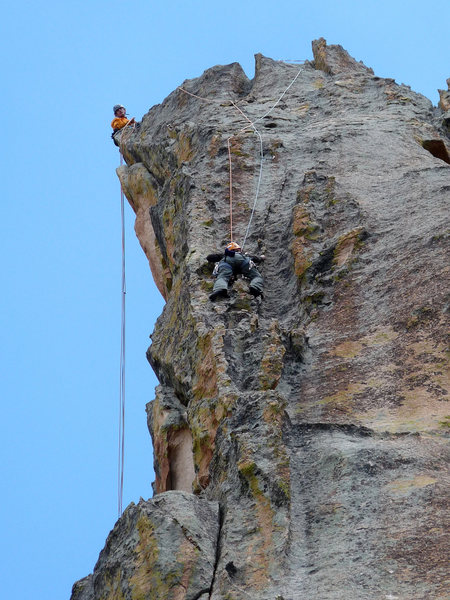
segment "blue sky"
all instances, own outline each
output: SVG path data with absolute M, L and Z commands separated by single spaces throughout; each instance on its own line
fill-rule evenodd
M 1 543 L 2 597 L 9 600 L 68 600 L 73 582 L 91 572 L 117 515 L 117 460 L 120 330 L 120 190 L 115 172 L 119 156 L 109 137 L 113 103 L 124 103 L 131 115 L 139 119 L 186 78 L 196 77 L 213 65 L 240 61 L 249 76 L 253 75 L 253 54 L 259 52 L 276 59 L 311 59 L 311 40 L 323 36 L 330 43 L 340 44 L 379 75 L 404 83 L 438 103 L 437 87 L 445 88 L 450 72 L 448 33 L 450 6 L 447 0 L 436 0 L 432 4 L 411 0 L 372 1 L 324 0 L 319 3 L 296 1 L 175 1 L 157 4 L 143 1 L 27 2 L 8 3 L 1 24 L 4 90 L 2 200 L 2 248 L 3 268 L 1 368 L 3 421 L 1 473 Z M 151 279 L 147 262 L 134 236 L 132 211 L 127 205 L 127 400 L 124 505 L 150 496 L 153 477 L 150 438 L 146 429 L 145 404 L 154 397 L 155 378 L 145 358 L 149 337 L 164 304 Z

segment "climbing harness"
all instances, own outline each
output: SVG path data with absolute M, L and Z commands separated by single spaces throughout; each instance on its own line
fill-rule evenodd
M 258 202 L 263 170 L 263 160 L 264 156 L 262 135 L 254 124 L 261 121 L 273 111 L 298 78 L 302 70 L 301 68 L 290 83 L 270 109 L 260 117 L 252 121 L 234 101 L 230 100 L 230 104 L 243 116 L 248 123 L 247 125 L 228 137 L 227 141 L 229 168 L 230 225 L 230 241 L 233 241 L 233 196 L 232 189 L 233 185 L 232 174 L 231 140 L 251 127 L 254 133 L 258 136 L 260 151 L 260 164 L 255 196 L 248 224 L 245 233 L 242 245 L 243 252 L 252 223 L 256 207 Z M 179 85 L 179 89 L 186 94 L 209 103 L 223 103 L 223 101 L 214 100 L 202 97 L 186 90 Z
M 122 516 L 123 508 L 124 462 L 125 436 L 125 361 L 126 355 L 125 351 L 126 331 L 126 282 L 125 259 L 125 240 L 124 193 L 121 185 L 121 225 L 122 259 L 121 302 L 121 336 L 120 359 L 119 409 L 119 429 L 118 452 L 118 516 Z M 120 165 L 123 166 L 123 157 L 120 150 Z

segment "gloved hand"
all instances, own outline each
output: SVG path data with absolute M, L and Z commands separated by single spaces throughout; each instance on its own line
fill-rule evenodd
M 209 254 L 206 258 L 208 262 L 216 262 L 220 261 L 223 257 L 223 254 L 217 253 L 211 253 L 213 254 Z

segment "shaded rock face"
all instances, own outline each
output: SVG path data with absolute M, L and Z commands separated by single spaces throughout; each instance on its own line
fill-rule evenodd
M 298 67 L 257 56 L 255 78 L 249 81 L 238 64 L 211 68 L 198 79 L 187 81 L 145 116 L 139 130 L 123 132 L 121 146 L 127 165 L 117 170 L 125 192 L 137 215 L 136 230 L 166 304 L 153 333 L 148 358 L 161 383 L 146 411 L 155 451 L 155 504 L 169 489 L 195 493 L 171 496 L 175 507 L 178 498 L 209 511 L 212 533 L 206 545 L 197 544 L 199 564 L 214 565 L 212 570 L 198 566 L 203 581 L 190 589 L 184 581 L 156 596 L 150 581 L 170 579 L 176 567 L 151 555 L 154 542 L 171 543 L 170 530 L 139 537 L 135 507 L 128 509 L 111 534 L 121 548 L 128 547 L 127 568 L 109 567 L 110 539 L 92 575 L 75 585 L 73 599 L 170 598 L 298 600 L 446 598 L 445 507 L 448 479 L 445 439 L 449 424 L 445 328 L 448 312 L 447 206 L 450 193 L 449 137 L 445 119 L 445 93 L 438 108 L 408 87 L 376 76 L 342 49 L 320 40 L 313 42 L 314 61 Z M 264 299 L 250 297 L 247 282 L 237 279 L 228 299 L 210 303 L 211 269 L 204 257 L 230 240 L 228 138 L 230 142 L 233 182 L 233 237 L 241 244 L 247 230 L 258 184 L 260 161 L 259 139 L 249 121 L 255 122 L 263 143 L 261 186 L 244 249 L 267 256 L 261 268 L 265 281 Z M 145 577 L 137 555 L 148 548 Z M 100 587 L 107 574 L 116 584 Z M 221 516 L 211 508 L 211 502 L 219 502 Z M 121 527 L 125 537 L 113 535 Z M 193 563 L 186 550 L 186 565 Z

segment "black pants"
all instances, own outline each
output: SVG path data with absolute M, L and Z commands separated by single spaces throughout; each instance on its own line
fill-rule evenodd
M 234 257 L 227 256 L 220 261 L 218 267 L 218 274 L 213 289 L 213 293 L 218 291 L 227 290 L 229 281 L 233 275 L 241 274 L 250 279 L 250 287 L 262 293 L 263 289 L 263 278 L 254 265 L 253 267 L 250 259 L 236 252 Z

